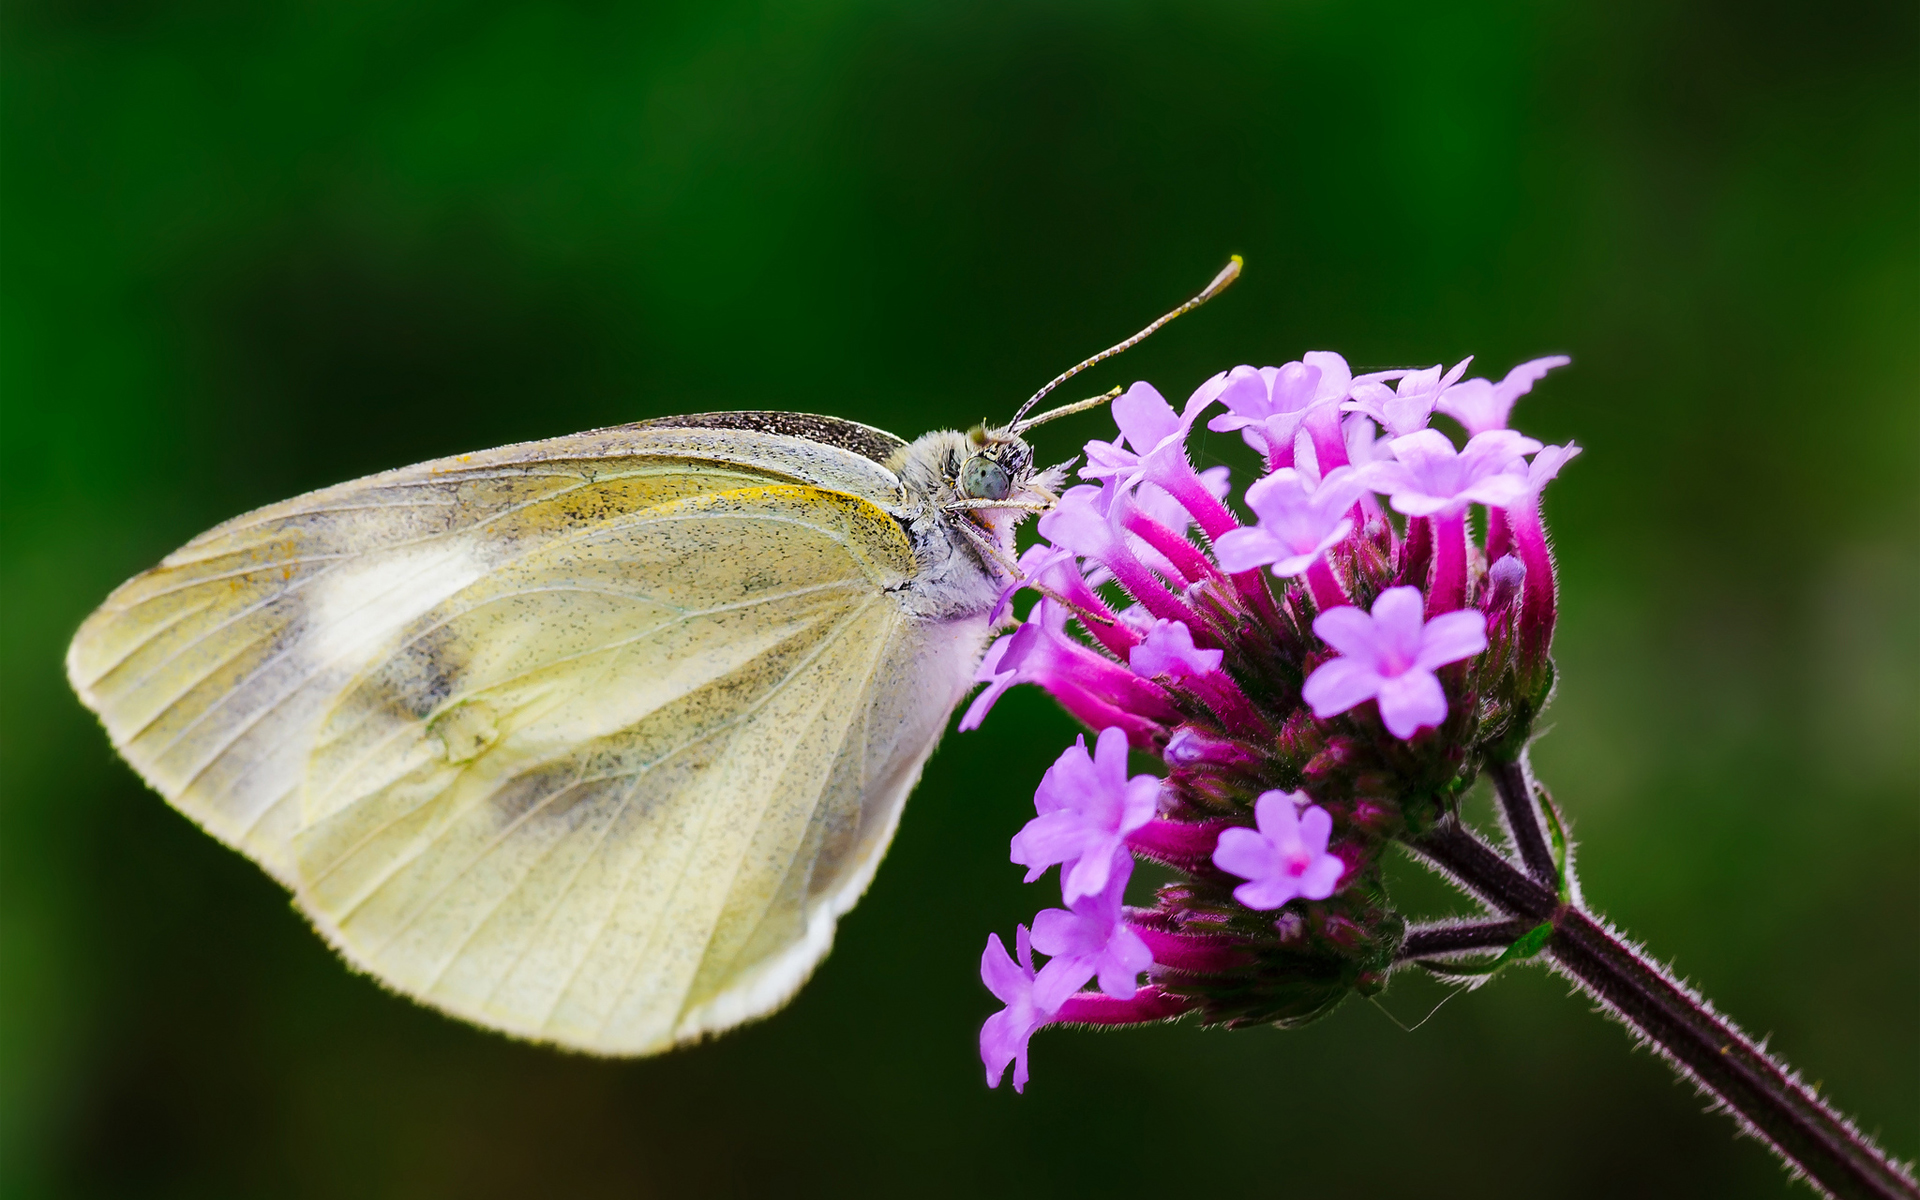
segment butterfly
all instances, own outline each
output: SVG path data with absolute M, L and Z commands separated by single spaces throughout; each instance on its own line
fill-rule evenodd
M 1026 416 L 1053 387 L 1215 295 L 1239 272 L 1238 257 L 1202 293 L 1131 338 L 1054 379 L 1002 426 L 932 432 L 910 442 L 852 420 L 778 412 L 732 412 L 665 418 L 435 460 L 338 485 L 248 513 L 206 532 L 119 588 L 82 625 L 66 655 L 70 682 L 129 764 L 177 809 L 280 881 L 315 927 L 351 964 L 417 1001 L 510 1035 L 605 1055 L 651 1054 L 769 1013 L 786 1003 L 830 949 L 836 922 L 868 888 L 918 778 L 988 646 L 990 612 L 1018 575 L 1012 537 L 1019 521 L 1054 504 L 1069 464 L 1038 470 L 1026 431 L 1118 393 Z

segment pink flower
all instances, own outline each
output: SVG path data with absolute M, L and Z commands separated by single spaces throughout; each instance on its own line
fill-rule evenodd
M 1041 515 L 1037 524 L 1038 533 L 1052 544 L 1082 558 L 1104 564 L 1113 557 L 1120 537 L 1109 519 L 1115 489 L 1091 485 L 1079 485 L 1067 489 L 1053 508 Z
M 1016 631 L 997 640 L 989 649 L 975 673 L 975 680 L 989 684 L 970 704 L 958 727 L 963 731 L 977 728 L 1000 697 L 1016 683 L 1036 683 L 1048 691 L 1070 712 L 1091 724 L 1122 727 L 1129 734 L 1144 739 L 1177 715 L 1157 686 L 1066 634 L 1067 609 L 1044 597 Z
M 1525 492 L 1525 482 L 1507 473 L 1509 467 L 1524 455 L 1541 449 L 1541 443 L 1509 430 L 1490 431 L 1473 437 L 1463 451 L 1456 451 L 1451 441 L 1437 430 L 1423 429 L 1392 440 L 1395 461 L 1376 461 L 1361 469 L 1360 478 L 1372 489 L 1389 494 L 1393 509 L 1411 516 L 1429 516 L 1461 512 L 1469 502 L 1504 508 Z
M 1245 498 L 1259 518 L 1257 526 L 1229 531 L 1216 544 L 1216 557 L 1223 570 L 1236 574 L 1271 562 L 1274 575 L 1285 577 L 1302 575 L 1314 561 L 1352 532 L 1352 522 L 1346 515 L 1366 488 L 1358 472 L 1348 466 L 1334 469 L 1316 487 L 1303 473 L 1288 467 L 1263 477 L 1249 487 Z
M 1269 470 L 1294 465 L 1296 439 L 1303 429 L 1310 434 L 1319 458 L 1328 459 L 1330 451 L 1337 459 L 1338 409 L 1356 383 L 1344 358 L 1332 352 L 1315 351 L 1280 367 L 1236 367 L 1221 380 L 1217 397 L 1230 411 L 1211 419 L 1208 428 L 1218 432 L 1239 430 L 1249 446 L 1266 454 Z M 1365 377 L 1366 383 L 1397 376 L 1400 372 L 1388 372 L 1383 375 Z M 1334 461 L 1323 461 L 1323 468 L 1341 464 Z
M 1032 945 L 1027 926 L 1018 926 L 1016 936 L 1018 961 L 1008 954 L 997 934 L 991 934 L 981 961 L 981 980 L 1006 1007 L 986 1020 L 980 1031 L 980 1051 L 989 1087 L 998 1087 L 1010 1062 L 1014 1065 L 1013 1085 L 1016 1092 L 1022 1092 L 1028 1079 L 1028 1043 L 1032 1034 L 1051 1019 L 1059 1001 L 1051 1007 L 1044 1006 L 1038 993 L 1058 990 L 1041 983 L 1046 974 L 1045 970 L 1037 978 L 1032 962 Z
M 1145 382 L 1137 382 L 1124 394 L 1113 401 L 1111 410 L 1121 433 L 1111 442 L 1091 440 L 1084 447 L 1088 462 L 1079 472 L 1083 478 L 1111 481 L 1116 488 L 1126 490 L 1141 480 L 1159 455 L 1181 455 L 1184 462 L 1184 443 L 1193 422 L 1212 399 L 1206 387 L 1191 396 L 1184 412 L 1177 414 L 1157 390 Z
M 1185 533 L 1193 523 L 1193 518 L 1175 497 L 1162 488 L 1152 483 L 1142 483 L 1134 494 L 1134 502 L 1142 513 L 1159 524 Z M 1224 500 L 1230 491 L 1230 467 L 1219 465 L 1197 472 L 1204 489 L 1217 499 Z
M 1438 667 L 1479 654 L 1486 649 L 1485 616 L 1477 610 L 1452 611 L 1423 622 L 1423 596 L 1417 587 L 1396 587 L 1381 592 L 1370 615 L 1350 606 L 1330 609 L 1314 620 L 1314 633 L 1343 655 L 1318 667 L 1307 680 L 1302 693 L 1316 718 L 1326 718 L 1349 710 L 1370 699 L 1376 699 L 1382 721 L 1395 737 L 1409 741 L 1420 727 L 1441 725 L 1447 714 L 1447 699 L 1434 671 Z
M 1396 373 L 1384 372 L 1365 377 L 1354 384 L 1351 400 L 1343 406 L 1346 411 L 1363 413 L 1381 424 L 1390 436 L 1397 438 L 1425 428 L 1440 396 L 1459 379 L 1472 360 L 1468 357 L 1443 374 L 1441 365 L 1422 370 Z M 1397 389 L 1388 389 L 1381 381 L 1396 374 L 1400 376 Z
M 1212 858 L 1215 867 L 1250 881 L 1235 888 L 1234 898 L 1247 908 L 1262 911 L 1278 909 L 1296 897 L 1319 901 L 1331 895 L 1346 867 L 1342 859 L 1326 852 L 1333 822 L 1329 814 L 1319 806 L 1299 807 L 1309 802 L 1305 793 L 1272 790 L 1260 795 L 1255 806 L 1257 832 L 1240 826 L 1222 831 Z
M 1471 437 L 1487 431 L 1506 428 L 1513 404 L 1552 369 L 1569 364 L 1571 360 L 1565 356 L 1550 356 L 1529 361 L 1514 367 L 1498 385 L 1482 378 L 1468 379 L 1447 388 L 1440 394 L 1436 406 L 1438 411 L 1457 420 Z
M 1357 470 L 1374 461 L 1384 461 L 1392 458 L 1391 438 L 1377 435 L 1374 421 L 1363 414 L 1349 414 L 1343 424 L 1343 434 L 1350 464 Z
M 1121 1001 L 1135 997 L 1139 974 L 1153 965 L 1151 950 L 1122 918 L 1122 898 L 1133 866 L 1131 858 L 1123 855 L 1114 865 L 1106 887 L 1099 892 L 1076 900 L 1069 909 L 1047 909 L 1037 915 L 1033 924 L 1033 946 L 1053 958 L 1041 973 L 1040 1002 L 1054 1009 L 1089 980 L 1097 977 L 1101 991 Z
M 1174 528 L 1160 523 L 1134 500 L 1137 493 L 1124 492 L 1112 478 L 1103 487 L 1081 485 L 1068 489 L 1038 523 L 1039 533 L 1056 545 L 1103 569 L 1156 617 L 1176 620 L 1199 619 L 1185 601 L 1169 592 L 1155 575 L 1156 569 L 1180 588 L 1213 570 L 1203 553 L 1184 535 L 1190 520 L 1182 518 Z M 1208 489 L 1208 482 L 1189 468 L 1182 448 L 1176 445 L 1161 484 L 1172 483 L 1191 494 L 1178 502 L 1188 515 L 1193 513 L 1195 496 L 1224 513 L 1227 508 Z M 1162 503 L 1155 494 L 1151 503 Z
M 1521 476 L 1525 482 L 1524 492 L 1516 500 L 1537 499 L 1544 487 L 1555 478 L 1563 466 L 1582 451 L 1577 444 L 1570 442 L 1565 446 L 1545 446 L 1523 467 L 1519 462 L 1509 463 L 1508 473 Z
M 1217 649 L 1200 649 L 1195 646 L 1190 629 L 1183 621 L 1156 620 L 1143 639 L 1130 650 L 1129 663 L 1135 673 L 1144 677 L 1179 680 L 1219 670 L 1225 653 Z
M 1094 755 L 1088 755 L 1083 735 L 1049 768 L 1035 795 L 1037 815 L 1011 840 L 1011 861 L 1029 867 L 1027 882 L 1037 879 L 1048 867 L 1059 864 L 1063 867 L 1062 892 L 1067 905 L 1106 888 L 1117 854 L 1124 854 L 1125 835 L 1149 822 L 1156 813 L 1160 780 L 1152 775 L 1127 776 L 1128 741 L 1124 730 L 1109 727 L 1099 734 Z

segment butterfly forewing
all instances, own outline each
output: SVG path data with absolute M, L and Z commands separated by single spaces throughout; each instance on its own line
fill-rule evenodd
M 396 987 L 487 1025 L 602 1052 L 648 1051 L 777 1007 L 827 949 L 834 918 L 859 896 L 980 648 L 984 623 L 915 621 L 890 596 L 915 567 L 902 527 L 882 507 L 901 498 L 891 473 L 857 454 L 776 434 L 645 428 L 560 439 L 393 472 L 266 509 L 212 531 L 116 593 L 75 638 L 69 671 L 129 759 L 184 811 L 270 868 L 343 952 Z

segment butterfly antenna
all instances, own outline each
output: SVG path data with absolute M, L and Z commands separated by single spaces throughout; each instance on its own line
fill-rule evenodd
M 1008 425 L 1008 432 L 1014 433 L 1060 416 L 1105 402 L 1111 394 L 1052 411 L 1024 424 L 1022 420 L 1035 404 L 1063 383 L 1083 371 L 1136 345 L 1172 321 L 1215 297 L 1237 278 L 1243 267 L 1243 257 L 1234 254 L 1228 263 L 1203 290 L 1180 306 L 1166 313 L 1132 336 L 1083 361 L 1050 381 L 1023 404 Z
M 1018 432 L 1023 432 L 1051 421 L 1106 404 L 1123 394 L 1125 388 L 1117 386 L 1104 393 L 1054 408 L 1029 418 L 1020 424 Z

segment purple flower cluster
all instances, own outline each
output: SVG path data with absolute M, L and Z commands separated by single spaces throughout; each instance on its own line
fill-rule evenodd
M 1097 735 L 1091 754 L 1083 737 L 1056 760 L 1036 791 L 1036 816 L 1012 839 L 1011 856 L 1033 879 L 1058 866 L 1063 907 L 1044 910 L 1017 932 L 1015 956 L 993 935 L 982 960 L 982 980 L 1005 1007 L 981 1028 L 981 1051 L 991 1085 L 1013 1064 L 1016 1091 L 1026 1085 L 1028 1039 L 1045 1024 L 1136 1024 L 1194 1013 L 1210 1024 L 1302 1023 L 1383 986 L 1406 927 L 1382 886 L 1379 861 L 1387 843 L 1432 828 L 1487 765 L 1517 756 L 1550 689 L 1556 577 L 1538 502 L 1542 490 L 1579 448 L 1548 446 L 1505 427 L 1513 403 L 1566 358 L 1541 358 L 1514 368 L 1501 382 L 1462 378 L 1468 365 L 1354 375 L 1341 355 L 1317 351 L 1278 368 L 1238 367 L 1207 380 L 1179 411 L 1143 382 L 1114 401 L 1117 437 L 1088 443 L 1081 478 L 1045 516 L 997 617 L 1021 589 L 1039 594 L 1025 620 L 988 650 L 962 729 L 976 728 L 1009 686 L 1036 683 Z M 1197 471 L 1187 455 L 1188 436 L 1210 411 L 1209 430 L 1239 432 L 1266 469 L 1243 493 L 1249 524 L 1229 505 L 1226 468 Z M 1177 872 L 1145 908 L 1123 903 L 1137 858 Z M 1128 775 L 1129 750 L 1156 755 L 1165 772 Z M 1461 443 L 1429 424 L 1437 413 L 1461 426 Z

